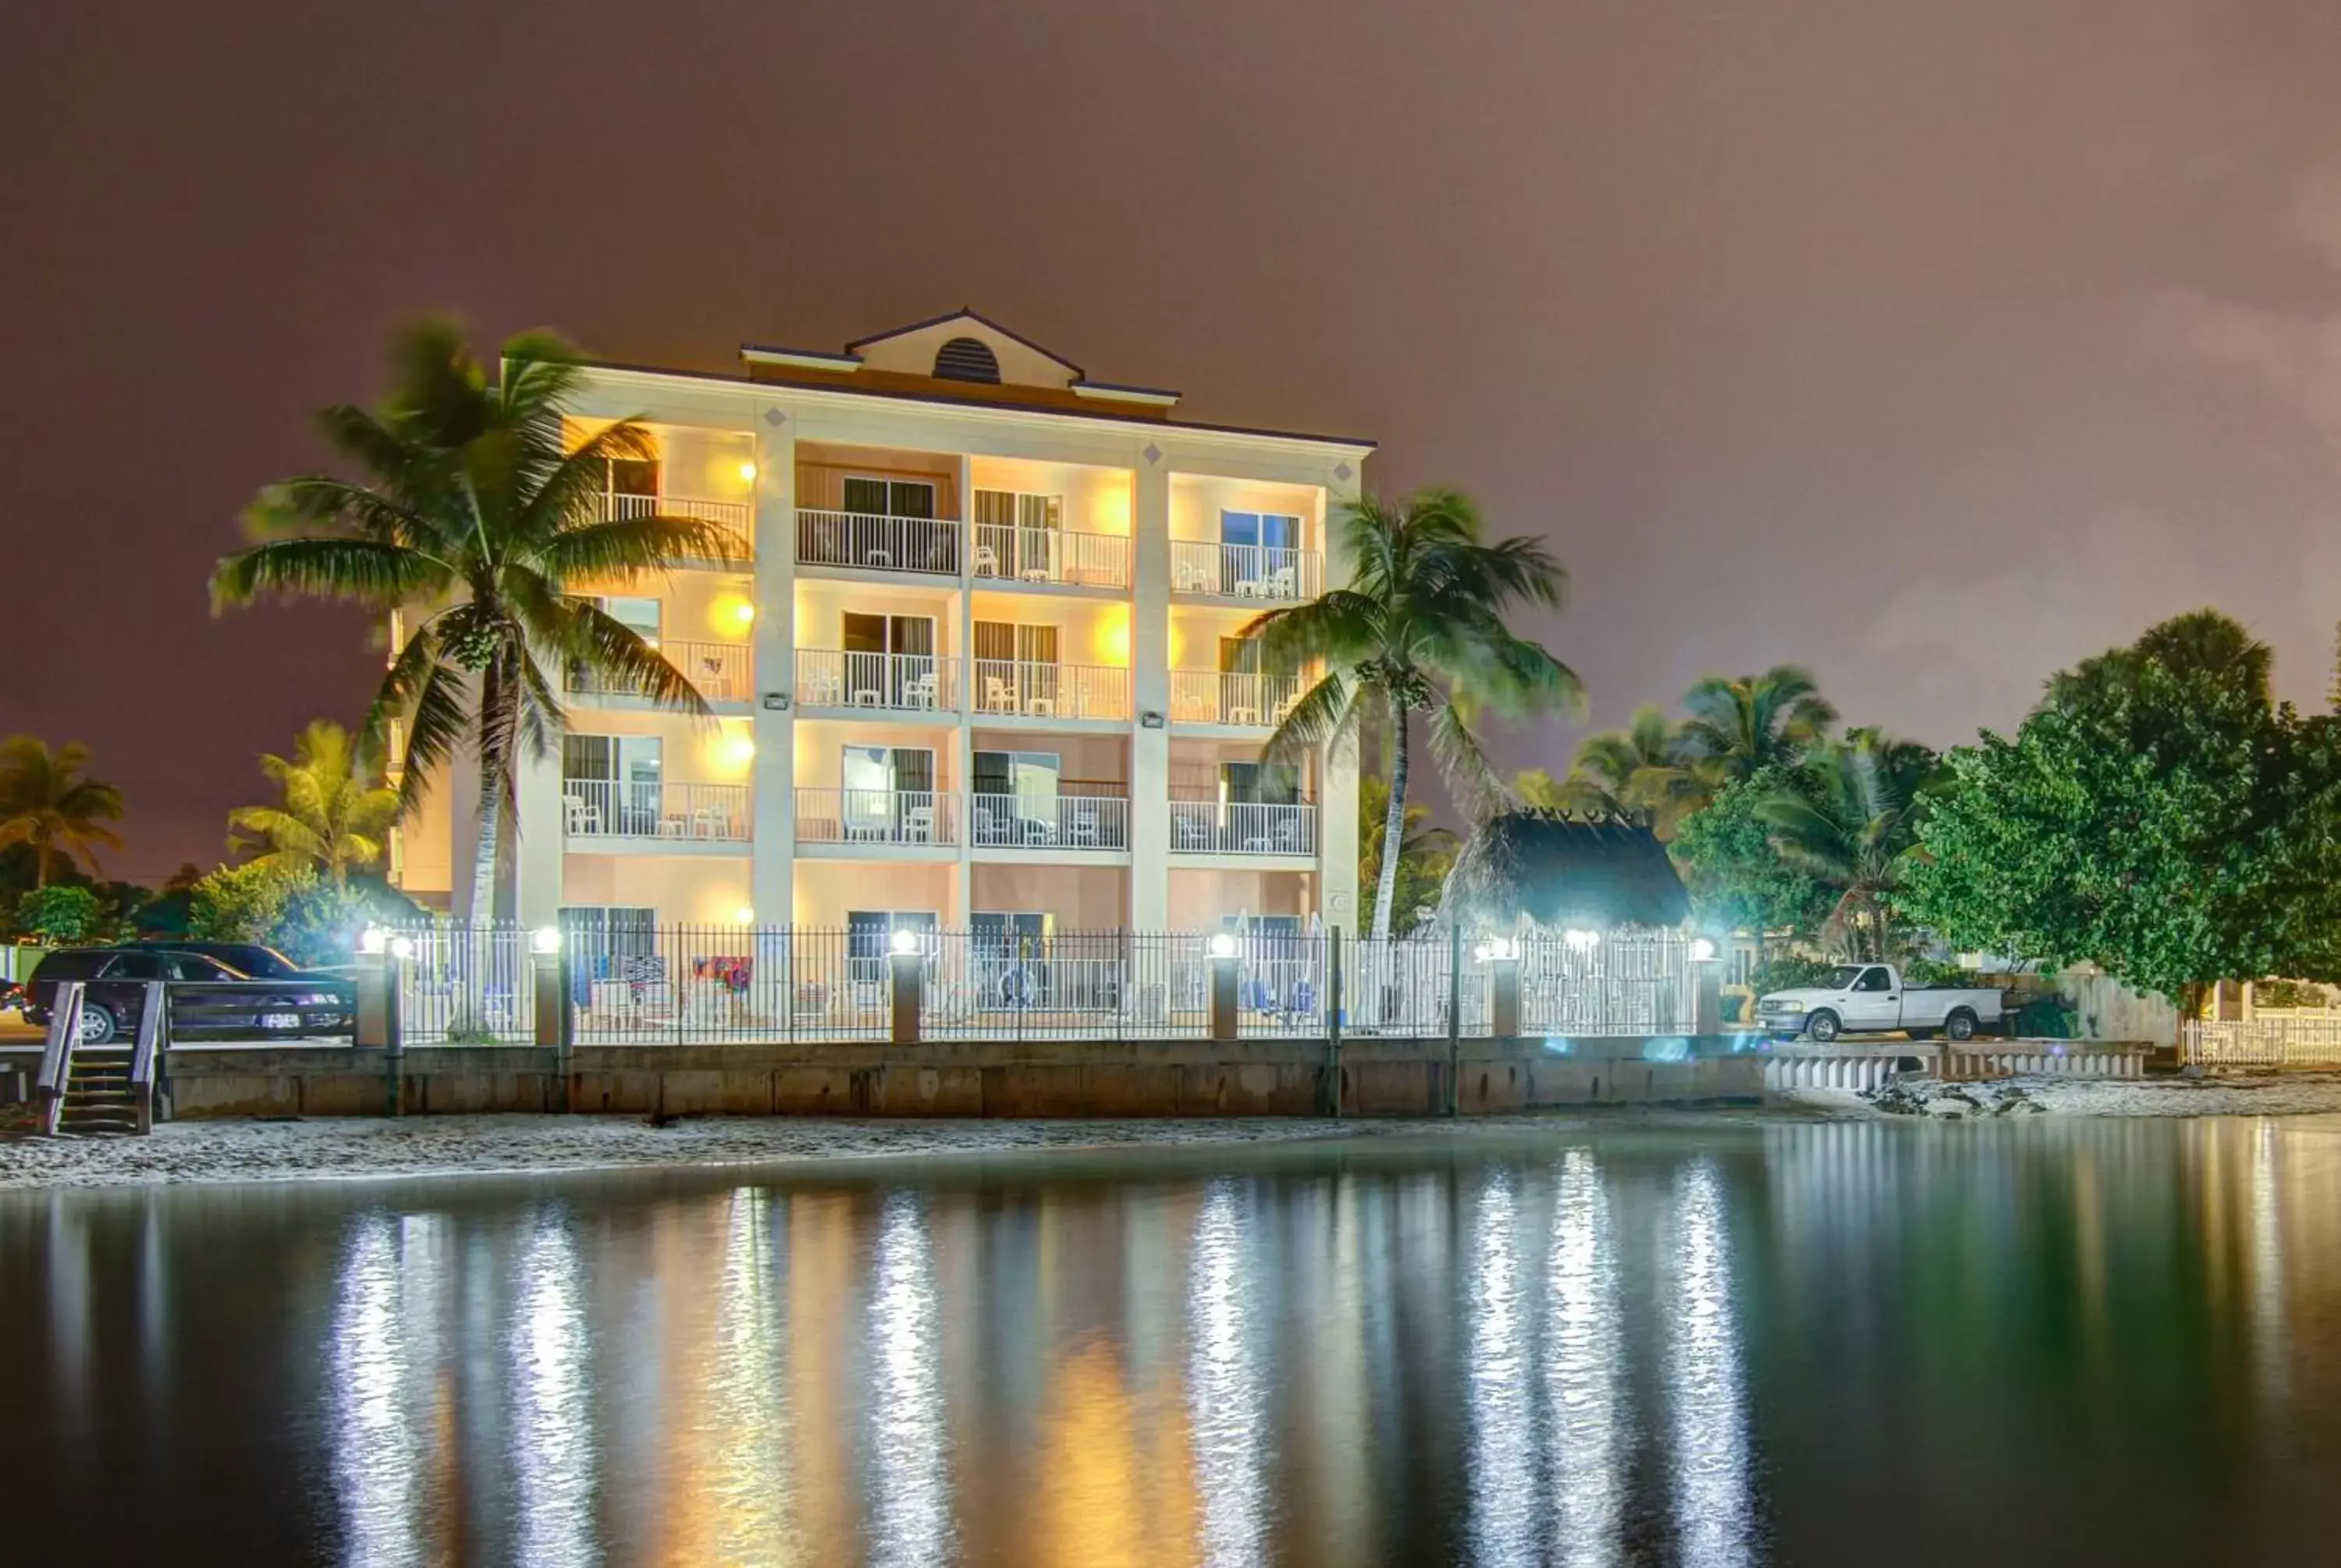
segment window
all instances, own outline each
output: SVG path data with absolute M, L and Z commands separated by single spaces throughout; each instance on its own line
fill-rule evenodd
M 1224 799 L 1235 803 L 1265 804 L 1292 804 L 1300 801 L 1299 765 L 1259 762 L 1230 762 L 1221 764 L 1220 783 Z
M 935 519 L 936 489 L 932 481 L 847 476 L 842 482 L 843 510 L 848 512 L 882 517 L 925 520 Z
M 939 919 L 932 911 L 852 910 L 847 914 L 848 975 L 855 981 L 875 983 L 882 980 L 894 931 L 909 931 L 919 935 L 922 949 L 931 954 Z
M 608 491 L 611 495 L 656 498 L 660 493 L 661 463 L 655 459 L 615 458 L 608 461 Z
M 978 911 L 971 919 L 971 953 L 980 1007 L 1047 1004 L 1055 1000 L 1055 974 L 1045 955 L 1054 917 L 1043 912 Z
M 595 980 L 637 980 L 664 978 L 655 958 L 656 909 L 645 907 L 571 906 L 558 910 L 558 923 L 568 938 L 573 964 L 573 982 L 584 990 L 580 999 L 590 1002 L 590 984 Z
M 1054 712 L 1059 693 L 1057 663 L 1059 630 L 1056 626 L 978 621 L 973 623 L 977 705 L 982 710 L 1016 713 Z
M 1220 514 L 1220 538 L 1223 544 L 1261 547 L 1271 551 L 1298 549 L 1300 536 L 1301 520 L 1294 515 L 1223 510 Z
M 880 705 L 895 708 L 936 706 L 935 621 L 931 618 L 845 612 L 841 619 L 846 698 L 849 704 L 862 705 L 875 698 Z
M 934 752 L 928 749 L 844 746 L 841 764 L 842 821 L 847 839 L 888 842 L 934 842 Z
M 104 978 L 107 979 L 149 980 L 164 978 L 163 958 L 159 953 L 121 953 L 105 969 Z
M 659 644 L 662 626 L 662 601 L 654 597 L 629 596 L 608 596 L 597 600 L 597 605 L 603 611 L 654 647 Z
M 1890 980 L 1888 971 L 1882 968 L 1873 967 L 1864 971 L 1853 988 L 1856 992 L 1868 993 L 1883 992 L 1889 989 Z
M 1049 842 L 1057 831 L 1057 804 L 1061 769 L 1060 753 L 988 750 L 973 752 L 974 840 L 978 845 Z
M 563 789 L 573 833 L 590 822 L 593 831 L 633 836 L 655 834 L 658 829 L 662 805 L 662 759 L 661 738 L 654 736 L 606 736 L 571 732 L 563 737 Z
M 1057 581 L 1063 508 L 1061 496 L 980 489 L 973 493 L 976 548 L 974 569 L 977 574 L 1041 581 Z
M 990 346 L 979 339 L 962 336 L 947 341 L 937 352 L 932 373 L 936 378 L 998 385 L 1001 379 L 996 354 Z

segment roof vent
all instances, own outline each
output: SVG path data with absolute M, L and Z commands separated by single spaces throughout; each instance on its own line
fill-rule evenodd
M 992 349 L 981 341 L 971 337 L 956 337 L 944 343 L 936 355 L 933 372 L 935 378 L 997 384 L 1001 381 L 999 364 Z

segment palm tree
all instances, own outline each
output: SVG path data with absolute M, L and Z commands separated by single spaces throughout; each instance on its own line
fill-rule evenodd
M 1859 729 L 1821 748 L 1798 775 L 1801 787 L 1787 786 L 1758 803 L 1758 813 L 1769 826 L 1772 843 L 1784 858 L 1838 892 L 1839 899 L 1822 927 L 1822 937 L 1859 960 L 1883 958 L 1887 897 L 1898 884 L 1902 858 L 1918 842 L 1917 830 L 1927 791 L 1939 773 L 1936 754 L 1919 743 L 1891 739 L 1872 729 Z
M 1460 848 L 1455 834 L 1448 828 L 1430 826 L 1429 807 L 1411 803 L 1406 808 L 1394 896 L 1393 924 L 1400 928 L 1401 935 L 1414 926 L 1417 910 L 1437 907 L 1442 886 Z M 1366 829 L 1380 826 L 1386 818 L 1390 783 L 1379 774 L 1360 779 L 1359 820 L 1361 832 L 1358 870 L 1360 883 L 1377 891 L 1366 896 L 1375 898 L 1382 882 L 1380 872 L 1384 845 L 1380 836 Z
M 1557 609 L 1564 594 L 1567 574 L 1539 540 L 1520 537 L 1485 544 L 1478 508 L 1457 491 L 1432 488 L 1396 506 L 1370 497 L 1343 504 L 1338 521 L 1353 571 L 1351 583 L 1306 604 L 1269 611 L 1243 629 L 1261 642 L 1264 668 L 1285 668 L 1321 660 L 1327 670 L 1296 702 L 1270 737 L 1264 754 L 1271 761 L 1294 761 L 1321 745 L 1354 735 L 1369 718 L 1380 721 L 1390 787 L 1372 935 L 1387 938 L 1405 828 L 1412 715 L 1424 714 L 1430 749 L 1459 807 L 1475 819 L 1509 803 L 1509 793 L 1484 755 L 1471 725 L 1483 709 L 1513 714 L 1580 696 L 1579 679 L 1539 644 L 1513 635 L 1501 617 L 1515 602 Z
M 381 858 L 385 835 L 400 816 L 399 792 L 376 782 L 380 775 L 370 754 L 340 725 L 320 719 L 309 724 L 296 739 L 292 760 L 269 753 L 261 757 L 262 770 L 282 787 L 283 805 L 238 808 L 230 813 L 229 828 L 257 835 L 256 844 L 230 839 L 234 849 L 265 846 L 261 861 L 286 868 L 314 866 L 324 871 L 337 887 L 345 885 L 350 868 L 371 866 Z
M 1611 818 L 1650 828 L 1661 840 L 1670 839 L 1680 819 L 1706 804 L 1709 791 L 1694 766 L 1698 759 L 1683 734 L 1655 704 L 1638 708 L 1627 730 L 1598 732 L 1581 739 L 1570 774 L 1557 783 L 1540 769 L 1517 775 L 1513 791 L 1528 805 L 1586 819 Z
M 1683 700 L 1693 717 L 1684 725 L 1684 738 L 1702 759 L 1701 767 L 1715 785 L 1745 779 L 1766 766 L 1796 764 L 1838 719 L 1837 710 L 1819 695 L 1815 676 L 1804 667 L 1783 663 L 1755 676 L 1734 678 L 1710 676 L 1694 684 Z
M 327 441 L 367 478 L 362 482 L 316 474 L 264 491 L 248 517 L 264 541 L 222 561 L 212 581 L 215 606 L 244 605 L 264 595 L 335 599 L 410 614 L 361 733 L 370 745 L 397 730 L 404 748 L 393 759 L 403 808 L 410 809 L 461 744 L 479 759 L 478 831 L 470 908 L 476 920 L 493 911 L 502 820 L 512 811 L 520 753 L 544 754 L 566 718 L 545 665 L 573 667 L 699 717 L 709 710 L 692 683 L 633 631 L 570 588 L 581 579 L 625 583 L 695 558 L 736 564 L 734 546 L 722 529 L 695 519 L 659 516 L 604 520 L 600 501 L 611 461 L 654 457 L 654 442 L 639 422 L 620 420 L 569 448 L 563 414 L 579 377 L 575 352 L 543 333 L 517 336 L 503 345 L 501 383 L 493 387 L 453 324 L 425 321 L 403 329 L 394 343 L 393 391 L 379 412 L 336 405 L 319 416 Z
M 104 823 L 123 819 L 123 798 L 115 786 L 85 777 L 90 752 L 81 742 L 68 742 L 53 749 L 44 741 L 25 734 L 0 740 L 0 846 L 25 843 L 34 848 L 36 888 L 46 887 L 55 860 L 80 858 L 94 874 L 100 872 L 97 847 L 121 848 L 122 839 Z

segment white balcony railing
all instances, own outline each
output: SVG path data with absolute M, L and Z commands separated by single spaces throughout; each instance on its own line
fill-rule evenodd
M 1240 855 L 1307 856 L 1316 854 L 1314 804 L 1175 799 L 1171 803 L 1171 849 L 1174 853 Z
M 1316 551 L 1175 540 L 1171 541 L 1173 588 L 1178 593 L 1280 602 L 1313 600 L 1321 593 L 1321 557 Z
M 752 507 L 749 502 L 719 501 L 671 495 L 662 496 L 603 493 L 600 511 L 604 521 L 620 521 L 655 516 L 691 518 L 714 525 L 725 534 L 732 557 L 744 561 L 752 558 Z
M 1131 582 L 1131 541 L 1125 536 L 1024 528 L 1013 524 L 976 524 L 973 530 L 972 574 L 979 578 L 1000 578 L 1021 581 L 1127 589 Z
M 981 659 L 973 660 L 973 710 L 974 713 L 1098 719 L 1127 719 L 1131 713 L 1131 677 L 1127 669 Z
M 751 650 L 746 643 L 718 643 L 667 640 L 654 645 L 669 662 L 687 678 L 703 699 L 712 701 L 746 701 L 752 696 Z M 573 665 L 567 671 L 565 685 L 571 693 L 628 696 L 639 695 L 639 688 L 627 681 Z
M 797 558 L 798 563 L 954 576 L 961 574 L 961 528 L 957 521 L 902 518 L 855 512 L 801 509 L 797 511 Z
M 564 829 L 567 838 L 745 842 L 751 836 L 750 797 L 746 785 L 578 779 L 563 779 Z
M 1270 729 L 1281 721 L 1301 694 L 1303 684 L 1300 676 L 1236 672 L 1172 670 L 1170 677 L 1171 717 L 1174 722 L 1225 725 Z
M 961 702 L 958 660 L 940 656 L 801 649 L 796 651 L 796 700 L 801 707 L 816 709 L 859 708 L 896 711 L 957 711 Z
M 1125 798 L 1064 794 L 1051 796 L 977 793 L 971 798 L 971 844 L 980 848 L 1062 848 L 1121 851 L 1129 848 L 1129 802 Z
M 958 800 L 954 795 L 937 792 L 803 787 L 796 789 L 796 839 L 799 844 L 852 843 L 947 846 L 958 843 Z

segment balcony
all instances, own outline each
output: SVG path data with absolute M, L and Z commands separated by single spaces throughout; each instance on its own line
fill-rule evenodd
M 1181 724 L 1210 724 L 1267 729 L 1281 722 L 1301 695 L 1305 686 L 1300 676 L 1228 671 L 1173 670 L 1170 675 L 1171 720 Z
M 803 709 L 859 709 L 889 712 L 957 712 L 961 703 L 959 660 L 937 656 L 801 649 L 796 651 L 796 703 Z
M 971 797 L 971 844 L 978 848 L 1069 849 L 1112 851 L 1129 849 L 1129 802 L 1126 797 L 1062 793 L 1051 796 L 977 793 Z
M 745 643 L 669 641 L 655 645 L 667 660 L 691 681 L 702 697 L 712 702 L 746 702 L 752 695 L 751 648 Z M 573 665 L 566 672 L 564 686 L 569 692 L 583 695 L 641 697 L 641 689 L 626 681 Z
M 1289 548 L 1175 540 L 1170 542 L 1173 587 L 1177 594 L 1271 602 L 1298 602 L 1316 599 L 1322 590 L 1322 557 L 1315 551 Z
M 655 516 L 690 518 L 714 525 L 727 536 L 732 556 L 742 561 L 753 558 L 753 517 L 752 503 L 667 495 L 663 496 L 605 493 L 601 498 L 603 521 L 622 521 Z
M 797 562 L 801 564 L 957 577 L 961 573 L 961 524 L 955 521 L 898 517 L 845 511 L 801 509 L 797 511 Z
M 563 779 L 565 836 L 570 839 L 647 840 L 660 842 L 748 842 L 752 820 L 748 786 L 573 778 Z
M 973 528 L 972 572 L 977 579 L 1002 579 L 1021 582 L 1127 590 L 1131 581 L 1131 540 L 1124 536 L 979 523 Z
M 802 787 L 796 789 L 796 839 L 799 844 L 857 844 L 931 847 L 958 844 L 958 799 L 952 794 L 925 791 Z
M 1127 669 L 1007 660 L 974 660 L 974 711 L 978 714 L 1127 721 L 1131 714 L 1131 674 Z
M 1311 803 L 1277 803 L 1175 799 L 1170 802 L 1171 816 L 1171 849 L 1174 854 L 1293 856 L 1316 855 L 1316 807 Z

